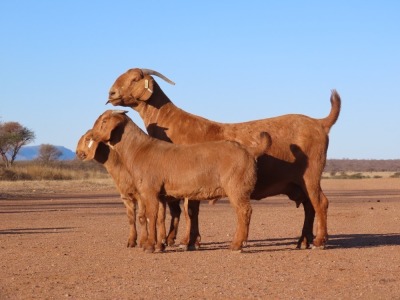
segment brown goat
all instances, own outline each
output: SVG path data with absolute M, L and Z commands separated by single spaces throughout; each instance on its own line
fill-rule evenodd
M 117 153 L 113 151 L 105 144 L 94 141 L 92 137 L 92 131 L 88 130 L 79 140 L 77 145 L 76 154 L 79 159 L 84 161 L 93 159 L 104 165 L 105 168 L 112 177 L 121 196 L 121 198 L 126 208 L 128 218 L 130 226 L 128 242 L 126 247 L 135 247 L 137 243 L 136 214 L 136 208 L 137 202 L 133 195 L 130 180 L 130 176 L 125 167 L 121 162 Z M 142 225 L 142 234 L 139 242 L 139 246 L 143 245 L 147 238 L 147 232 Z
M 94 141 L 92 137 L 92 130 L 88 130 L 80 139 L 77 146 L 76 153 L 78 158 L 85 161 L 92 159 L 104 165 L 104 166 L 113 179 L 120 194 L 127 211 L 127 214 L 130 226 L 130 232 L 128 240 L 127 247 L 135 247 L 137 244 L 136 211 L 137 200 L 133 197 L 132 186 L 133 185 L 131 176 L 122 163 L 121 160 L 116 152 L 103 143 Z M 185 206 L 186 230 L 181 242 L 181 248 L 188 249 L 190 241 L 193 241 L 191 246 L 195 247 L 199 247 L 200 241 L 200 237 L 196 236 L 191 236 L 191 220 L 188 215 L 190 210 L 190 216 L 194 208 L 195 211 L 198 206 L 197 201 L 193 201 L 197 203 L 192 203 L 189 210 L 187 201 Z M 180 211 L 176 212 L 175 205 L 171 203 L 177 200 L 171 197 L 167 197 L 168 205 L 174 207 L 171 211 L 177 215 L 171 214 L 171 220 L 174 221 L 179 220 Z M 147 239 L 147 230 L 145 221 L 142 220 L 142 226 L 141 237 L 139 243 L 139 247 L 143 246 Z M 179 226 L 176 224 L 171 224 L 173 228 Z M 162 209 L 160 209 L 160 214 L 162 214 Z M 161 245 L 158 250 L 162 250 Z
M 126 208 L 130 227 L 128 242 L 127 247 L 135 247 L 137 238 L 136 219 L 136 207 L 138 203 L 139 209 L 138 218 L 141 224 L 141 236 L 139 242 L 139 247 L 144 247 L 147 241 L 148 236 L 147 227 L 144 215 L 144 210 L 140 202 L 135 197 L 136 189 L 130 173 L 124 165 L 122 160 L 116 151 L 103 143 L 94 140 L 92 130 L 88 130 L 80 139 L 77 146 L 76 153 L 78 158 L 85 161 L 91 160 L 93 159 L 104 165 L 106 169 L 113 179 L 124 203 Z M 159 228 L 160 236 L 161 243 L 157 245 L 157 250 L 162 251 L 164 248 L 165 238 L 160 235 L 165 235 L 165 226 L 163 231 L 162 224 L 157 224 Z M 162 216 L 165 214 L 165 208 L 162 204 L 159 208 L 158 214 Z M 190 231 L 185 234 L 189 235 Z
M 305 215 L 302 233 L 297 244 L 298 249 L 304 243 L 307 249 L 312 241 L 315 247 L 324 247 L 328 239 L 327 224 L 327 218 L 328 200 L 321 188 L 320 182 L 326 159 L 330 129 L 337 120 L 340 112 L 341 101 L 338 93 L 332 89 L 331 100 L 332 107 L 328 117 L 317 119 L 298 114 L 291 114 L 241 123 L 226 124 L 216 122 L 185 112 L 174 105 L 150 75 L 159 75 L 159 73 L 145 69 L 131 69 L 118 77 L 110 90 L 108 103 L 132 108 L 139 113 L 150 136 L 177 144 L 190 144 L 208 141 L 225 140 L 234 140 L 248 147 L 251 136 L 256 136 L 261 132 L 268 132 L 272 139 L 272 146 L 258 160 L 258 174 L 256 186 L 252 194 L 252 199 L 259 199 L 283 193 L 296 202 L 297 206 L 303 203 Z M 314 240 L 313 232 L 314 216 L 317 216 L 316 236 Z
M 105 143 L 118 153 L 125 166 L 130 172 L 135 197 L 141 203 L 148 223 L 148 238 L 144 249 L 149 252 L 153 251 L 157 239 L 157 245 L 161 243 L 160 239 L 165 238 L 165 232 L 156 234 L 156 223 L 164 224 L 164 216 L 157 215 L 158 207 L 164 196 L 171 196 L 177 198 L 188 198 L 194 200 L 208 200 L 227 196 L 236 211 L 237 217 L 237 226 L 235 235 L 230 248 L 236 251 L 241 251 L 243 243 L 247 242 L 249 224 L 251 216 L 250 195 L 254 188 L 256 180 L 256 158 L 263 153 L 270 144 L 270 138 L 268 134 L 262 132 L 258 141 L 254 140 L 254 145 L 247 151 L 239 143 L 227 141 L 220 141 L 189 145 L 176 145 L 153 138 L 147 135 L 122 111 L 107 110 L 97 119 L 92 129 L 93 140 Z

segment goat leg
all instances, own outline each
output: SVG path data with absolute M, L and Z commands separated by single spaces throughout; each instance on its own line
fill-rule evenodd
M 230 250 L 237 252 L 242 252 L 242 247 L 246 244 L 248 237 L 249 227 L 252 211 L 250 203 L 250 198 L 245 201 L 231 201 L 236 210 L 237 218 L 237 225 L 235 235 L 230 247 Z
M 138 201 L 139 210 L 138 215 L 139 222 L 141 226 L 141 233 L 139 241 L 139 247 L 144 248 L 145 245 L 147 241 L 148 237 L 147 222 L 145 212 L 145 207 L 142 202 L 143 201 Z
M 169 198 L 167 203 L 170 211 L 171 219 L 170 227 L 169 232 L 167 236 L 167 245 L 170 246 L 174 246 L 177 235 L 180 218 L 181 210 L 179 200 L 174 199 L 176 198 L 171 198 L 170 200 Z
M 188 208 L 188 212 L 191 224 L 190 229 L 190 238 L 188 248 L 190 250 L 198 250 L 200 247 L 201 238 L 199 230 L 199 224 L 198 219 L 199 213 L 200 201 L 189 201 Z
M 189 201 L 189 199 L 185 197 L 184 202 L 184 214 L 186 222 L 186 229 L 185 234 L 180 243 L 180 248 L 184 250 L 199 250 L 200 246 L 201 237 L 199 233 L 199 227 L 198 218 L 200 202 L 195 200 Z
M 124 197 L 121 197 L 124 204 L 126 208 L 126 212 L 128 217 L 128 220 L 130 225 L 129 236 L 128 240 L 127 247 L 135 247 L 137 242 L 136 218 L 136 200 L 135 203 L 132 199 Z
M 302 202 L 303 204 L 304 212 L 305 214 L 304 223 L 301 236 L 298 241 L 297 244 L 297 249 L 301 249 L 303 244 L 304 245 L 306 249 L 310 249 L 313 242 L 314 235 L 313 234 L 313 227 L 315 216 L 315 211 L 309 199 L 308 198 Z
M 188 248 L 190 239 L 191 223 L 190 217 L 189 214 L 189 207 L 188 209 L 189 202 L 189 198 L 185 197 L 184 200 L 184 214 L 186 225 L 185 229 L 185 233 L 183 237 L 180 242 L 179 248 L 186 251 Z
M 158 209 L 157 224 L 157 240 L 156 249 L 155 247 L 156 252 L 161 252 L 165 250 L 166 238 L 165 220 L 166 212 L 165 214 L 166 208 L 166 204 L 165 199 L 161 199 L 159 205 Z
M 148 237 L 147 240 L 144 245 L 143 250 L 147 253 L 153 253 L 155 250 L 155 245 L 157 238 L 157 229 L 156 231 L 157 223 L 157 219 L 159 202 L 157 198 L 155 201 L 149 201 L 146 203 L 145 212 L 147 224 L 148 233 Z
M 328 238 L 327 227 L 327 212 L 329 204 L 328 200 L 324 194 L 320 188 L 317 194 L 317 201 L 312 202 L 316 213 L 317 223 L 316 237 L 314 238 L 313 245 L 313 249 L 325 249 Z

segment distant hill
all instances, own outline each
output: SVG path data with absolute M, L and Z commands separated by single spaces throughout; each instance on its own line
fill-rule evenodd
M 40 146 L 25 146 L 21 148 L 16 157 L 16 161 L 23 161 L 36 159 L 38 157 Z M 62 146 L 55 146 L 56 148 L 62 152 L 62 154 L 59 159 L 60 160 L 73 160 L 75 157 L 75 152 L 72 151 Z

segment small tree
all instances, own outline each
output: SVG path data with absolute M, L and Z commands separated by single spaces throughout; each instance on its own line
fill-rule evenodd
M 37 160 L 46 163 L 58 160 L 62 154 L 62 152 L 54 146 L 49 144 L 41 144 L 39 150 L 39 154 L 37 158 Z
M 11 167 L 21 147 L 35 140 L 35 136 L 34 132 L 23 126 L 17 122 L 6 122 L 4 123 L 0 123 L 0 154 L 4 162 L 6 167 Z

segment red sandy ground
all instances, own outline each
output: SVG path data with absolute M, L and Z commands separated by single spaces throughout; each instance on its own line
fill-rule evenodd
M 125 211 L 112 184 L 99 185 L 93 189 L 82 183 L 72 183 L 66 187 L 49 182 L 44 184 L 27 183 L 19 188 L 0 185 L 0 299 L 233 299 L 400 299 L 400 179 L 367 179 L 363 180 L 323 180 L 323 186 L 330 201 L 328 224 L 330 239 L 326 250 L 294 250 L 303 222 L 303 208 L 296 209 L 294 203 L 285 197 L 275 197 L 252 203 L 253 209 L 248 247 L 240 254 L 231 252 L 227 249 L 234 231 L 235 216 L 228 202 L 223 200 L 212 206 L 205 202 L 201 205 L 200 224 L 202 236 L 202 245 L 200 251 L 182 252 L 176 247 L 168 247 L 164 253 L 147 254 L 138 248 L 126 248 L 128 226 Z

